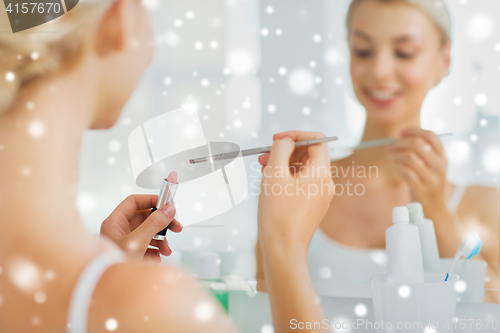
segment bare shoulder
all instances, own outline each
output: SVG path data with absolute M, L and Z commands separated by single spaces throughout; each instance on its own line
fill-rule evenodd
M 108 269 L 99 282 L 94 293 L 89 314 L 89 332 L 110 332 L 106 327 L 106 323 L 118 324 L 119 332 L 235 332 L 235 330 L 219 305 L 188 273 L 176 267 L 135 262 L 130 262 L 115 265 Z
M 469 186 L 466 190 L 457 211 L 458 214 L 467 217 L 473 216 L 478 219 L 484 222 L 490 222 L 498 225 L 500 197 L 500 192 L 498 188 L 482 186 Z

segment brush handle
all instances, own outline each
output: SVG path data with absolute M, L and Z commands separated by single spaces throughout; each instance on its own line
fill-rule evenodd
M 455 255 L 455 256 L 451 266 L 449 270 L 448 271 L 447 276 L 445 280 L 446 282 L 448 278 L 452 273 L 454 268 L 455 268 L 456 264 L 462 255 L 460 251 Z

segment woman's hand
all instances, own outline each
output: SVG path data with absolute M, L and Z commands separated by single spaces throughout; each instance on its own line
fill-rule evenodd
M 259 201 L 258 221 L 259 225 L 259 235 L 263 248 L 268 242 L 298 249 L 305 255 L 311 238 L 325 214 L 334 193 L 333 181 L 330 175 L 330 162 L 326 143 L 295 149 L 295 141 L 309 140 L 324 137 L 321 133 L 291 131 L 275 135 L 271 153 L 259 156 L 259 161 L 263 167 L 263 176 Z
M 274 143 L 269 154 L 260 156 L 259 161 L 263 166 L 263 173 L 258 216 L 260 244 L 263 252 L 263 265 L 273 318 L 275 332 L 290 332 L 290 321 L 294 318 L 298 322 L 321 322 L 324 318 L 307 268 L 307 248 L 314 233 L 325 214 L 334 193 L 334 188 L 330 170 L 330 163 L 326 143 L 295 149 L 295 141 L 314 139 L 324 137 L 321 133 L 301 132 L 285 132 L 274 136 Z M 327 332 L 320 329 L 315 332 Z
M 430 212 L 434 212 L 447 210 L 445 198 L 446 176 L 448 161 L 444 148 L 438 136 L 434 132 L 415 128 L 402 131 L 402 137 L 390 147 L 390 155 L 394 162 L 397 170 L 408 183 L 411 188 L 412 200 L 420 202 L 423 206 L 425 211 Z
M 100 232 L 101 236 L 106 236 L 115 242 L 124 251 L 154 262 L 161 262 L 161 255 L 169 256 L 172 252 L 168 244 L 167 240 L 161 241 L 152 239 L 157 233 L 168 226 L 169 230 L 177 233 L 182 231 L 182 225 L 174 219 L 175 213 L 175 205 L 165 205 L 150 215 L 151 208 L 155 206 L 158 199 L 158 195 L 131 195 L 124 200 L 102 224 Z M 147 247 L 150 245 L 159 249 L 152 249 Z

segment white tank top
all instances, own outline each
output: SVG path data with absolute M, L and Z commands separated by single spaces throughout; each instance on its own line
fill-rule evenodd
M 338 242 L 329 237 L 319 228 L 318 228 L 312 238 L 308 249 L 307 258 L 308 266 L 311 277 L 315 282 L 332 284 L 357 285 L 365 285 L 371 283 L 371 277 L 387 273 L 387 257 L 385 248 L 375 249 L 366 249 L 349 246 Z M 453 191 L 448 203 L 448 207 L 451 211 L 455 211 L 458 206 L 465 191 L 465 187 L 456 186 Z
M 116 250 L 102 253 L 95 257 L 86 265 L 79 278 L 74 288 L 70 303 L 68 315 L 67 332 L 70 333 L 87 333 L 87 329 L 88 313 L 91 300 L 94 290 L 105 271 L 114 264 L 124 262 L 126 257 L 122 251 Z

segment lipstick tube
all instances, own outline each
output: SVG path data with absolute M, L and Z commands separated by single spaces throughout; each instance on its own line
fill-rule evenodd
M 151 209 L 151 213 L 155 212 L 158 209 L 162 207 L 167 204 L 173 204 L 174 198 L 179 184 L 170 182 L 165 179 L 162 186 L 158 199 L 157 205 Z M 155 240 L 165 240 L 168 227 L 161 231 L 156 234 L 153 238 Z

